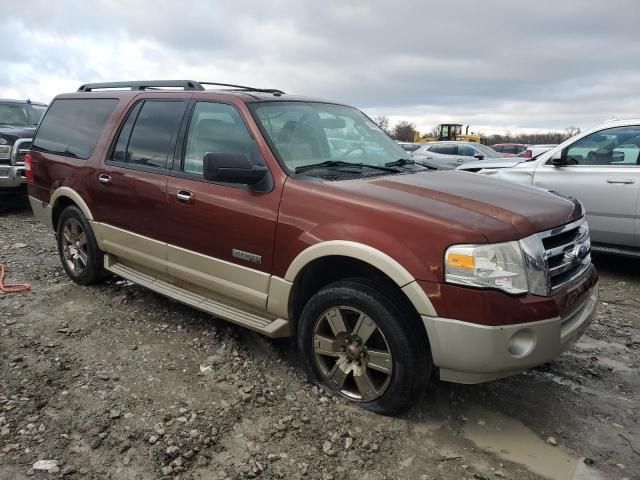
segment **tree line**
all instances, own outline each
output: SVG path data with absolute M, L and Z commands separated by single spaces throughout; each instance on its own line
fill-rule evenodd
M 508 131 L 504 134 L 497 134 L 485 135 L 480 132 L 477 133 L 484 139 L 486 144 L 490 145 L 502 143 L 543 144 L 558 144 L 579 133 L 580 129 L 576 127 L 569 127 L 561 131 L 553 131 L 533 133 L 513 133 Z M 388 117 L 383 115 L 372 118 L 374 122 L 389 135 L 397 141 L 413 142 L 417 129 L 414 123 L 406 121 L 400 121 L 392 126 Z M 437 126 L 430 131 L 421 134 L 424 135 L 437 136 Z

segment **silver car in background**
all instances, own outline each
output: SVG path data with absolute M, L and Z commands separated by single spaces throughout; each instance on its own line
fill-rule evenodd
M 480 174 L 533 185 L 576 198 L 585 205 L 594 250 L 640 257 L 640 119 L 611 121 L 589 129 L 577 135 L 533 159 L 517 162 L 518 158 L 504 159 L 512 162 L 486 164 L 472 170 Z
M 426 144 L 412 153 L 412 158 L 416 161 L 441 170 L 454 169 L 466 163 L 486 159 L 499 159 L 503 158 L 500 153 L 484 145 L 477 143 L 462 141 L 440 141 L 436 142 L 430 142 Z

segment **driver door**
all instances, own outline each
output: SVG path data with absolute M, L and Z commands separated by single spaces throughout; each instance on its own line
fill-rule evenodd
M 636 237 L 636 231 L 640 231 L 640 223 L 638 219 L 638 199 L 640 188 L 640 126 L 626 126 L 603 130 L 579 139 L 564 150 L 563 155 L 567 160 L 568 166 L 553 166 L 550 159 L 536 169 L 534 176 L 534 185 L 566 194 L 576 198 L 584 204 L 591 232 L 592 241 L 596 243 L 635 247 L 640 246 Z

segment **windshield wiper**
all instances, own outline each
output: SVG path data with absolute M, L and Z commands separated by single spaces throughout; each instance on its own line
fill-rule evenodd
M 386 167 L 401 167 L 409 165 L 419 165 L 429 169 L 438 170 L 432 166 L 425 163 L 413 160 L 411 159 L 401 158 L 399 159 L 385 164 Z
M 312 170 L 326 168 L 345 167 L 349 167 L 368 168 L 391 172 L 396 173 L 400 171 L 394 168 L 390 168 L 390 166 L 381 166 L 358 163 L 347 162 L 340 160 L 329 160 L 323 162 L 301 166 L 294 169 L 295 173 L 301 173 Z

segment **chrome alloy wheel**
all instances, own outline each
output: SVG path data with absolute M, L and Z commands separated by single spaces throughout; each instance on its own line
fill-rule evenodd
M 87 238 L 81 223 L 76 218 L 68 218 L 63 225 L 62 234 L 62 251 L 64 259 L 71 272 L 75 275 L 80 275 L 86 268 L 88 261 Z
M 313 334 L 313 346 L 316 365 L 325 381 L 348 398 L 353 400 L 366 402 L 374 400 L 382 395 L 390 384 L 392 373 L 392 356 L 388 343 L 381 330 L 371 318 L 357 309 L 346 306 L 336 306 L 324 312 L 315 323 Z

